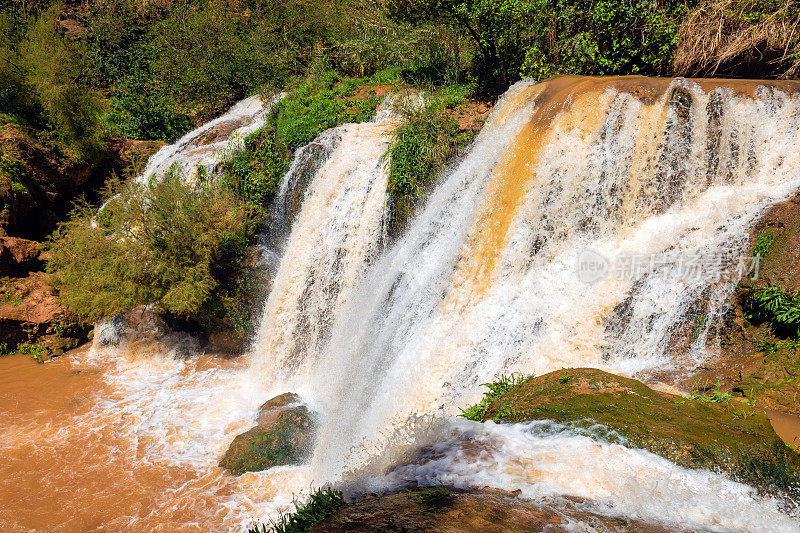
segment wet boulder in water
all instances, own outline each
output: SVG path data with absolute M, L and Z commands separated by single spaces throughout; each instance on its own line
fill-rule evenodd
M 300 464 L 306 461 L 310 455 L 314 432 L 313 416 L 309 410 L 295 393 L 286 393 L 269 400 L 260 407 L 256 426 L 246 432 L 236 436 L 218 465 L 237 475 L 247 472 L 261 471 L 274 466 Z

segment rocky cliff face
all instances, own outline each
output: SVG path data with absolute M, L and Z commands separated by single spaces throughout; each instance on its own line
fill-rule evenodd
M 719 342 L 719 347 L 712 346 L 715 355 L 699 373 L 678 381 L 679 385 L 688 389 L 694 384 L 716 388 L 744 398 L 756 406 L 800 415 L 800 403 L 796 400 L 800 389 L 800 345 L 794 339 L 775 334 L 767 323 L 755 324 L 747 320 L 745 310 L 746 300 L 754 290 L 769 286 L 777 286 L 790 294 L 796 294 L 800 288 L 800 193 L 789 200 L 776 204 L 767 210 L 750 232 L 749 242 L 745 248 L 747 254 L 753 254 L 759 238 L 770 242 L 760 260 L 756 280 L 747 277 L 738 284 L 728 303 L 729 309 L 717 327 L 718 335 L 710 338 L 709 343 Z
M 45 262 L 43 242 L 68 215 L 75 200 L 81 196 L 95 201 L 105 180 L 112 174 L 121 175 L 143 165 L 149 155 L 164 143 L 111 140 L 99 160 L 91 164 L 79 161 L 59 144 L 38 140 L 33 133 L 13 124 L 0 122 L 0 355 L 18 351 L 29 354 L 40 361 L 59 355 L 87 340 L 92 325 L 82 323 L 60 304 L 44 270 Z

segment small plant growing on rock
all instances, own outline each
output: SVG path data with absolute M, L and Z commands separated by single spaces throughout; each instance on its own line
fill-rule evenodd
M 716 390 L 707 383 L 704 385 L 696 384 L 692 387 L 692 391 L 690 395 L 690 399 L 711 403 L 723 403 L 731 399 L 732 395 L 729 393 Z M 717 382 L 717 387 L 720 385 Z
M 418 492 L 413 492 L 411 498 L 415 501 L 428 507 L 428 512 L 432 513 L 440 511 L 446 507 L 450 506 L 454 502 L 455 498 L 446 487 L 440 485 Z
M 699 313 L 695 315 L 694 324 L 691 338 L 691 342 L 695 342 L 699 337 L 705 327 L 707 319 L 707 315 L 704 313 Z
M 774 239 L 774 231 L 768 231 L 759 235 L 756 240 L 752 253 L 752 257 L 763 257 L 768 251 Z
M 346 505 L 342 492 L 330 488 L 318 490 L 311 494 L 309 501 L 300 508 L 295 501 L 296 512 L 283 515 L 277 522 L 271 522 L 270 526 L 262 525 L 257 525 L 250 528 L 247 533 L 303 533 L 311 528 Z
M 461 410 L 461 416 L 470 420 L 480 422 L 483 418 L 489 406 L 493 401 L 502 396 L 514 387 L 524 382 L 533 377 L 533 375 L 526 375 L 519 372 L 515 372 L 510 375 L 501 375 L 497 376 L 494 382 L 481 384 L 489 388 L 479 403 Z

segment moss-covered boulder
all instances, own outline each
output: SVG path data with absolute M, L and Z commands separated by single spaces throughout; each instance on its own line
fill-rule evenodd
M 256 426 L 235 438 L 218 465 L 237 475 L 247 472 L 261 471 L 274 466 L 300 464 L 307 460 L 311 451 L 314 429 L 312 414 L 296 394 L 286 393 L 271 399 L 260 407 Z
M 587 368 L 563 370 L 524 380 L 490 403 L 483 419 L 513 422 L 547 419 L 559 422 L 581 423 L 586 420 L 592 420 L 615 430 L 629 441 L 629 445 L 646 449 L 685 467 L 729 472 L 738 479 L 762 487 L 774 486 L 794 494 L 800 494 L 800 456 L 783 443 L 774 431 L 767 417 L 746 404 L 732 399 L 718 403 L 686 398 L 657 391 L 636 380 L 614 375 L 600 370 Z

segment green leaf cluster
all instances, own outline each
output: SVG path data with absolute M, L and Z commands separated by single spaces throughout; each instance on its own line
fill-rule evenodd
M 788 293 L 778 286 L 767 286 L 753 291 L 747 298 L 743 307 L 745 319 L 756 324 L 766 323 L 771 326 L 776 333 L 793 337 L 800 337 L 800 302 L 795 294 Z
M 498 375 L 493 382 L 481 384 L 489 389 L 484 395 L 480 402 L 461 410 L 460 416 L 476 422 L 482 422 L 491 403 L 495 400 L 503 396 L 513 388 L 529 380 L 532 376 L 516 372 L 509 375 Z

